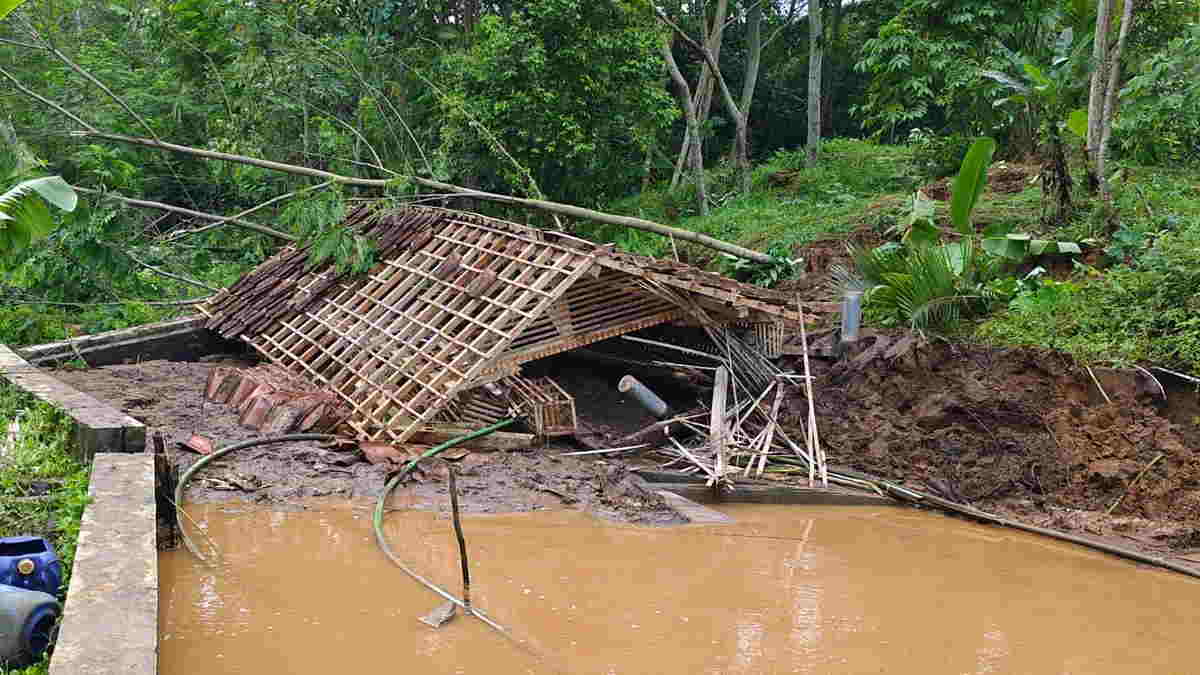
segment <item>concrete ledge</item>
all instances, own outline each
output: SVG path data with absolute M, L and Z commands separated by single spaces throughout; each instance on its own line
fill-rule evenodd
M 61 628 L 49 669 L 50 675 L 155 675 L 157 667 L 158 591 L 154 455 L 150 454 L 99 453 L 94 456 L 89 492 L 91 500 L 83 516 Z
M 84 393 L 75 390 L 51 375 L 31 365 L 6 346 L 0 344 L 0 378 L 46 402 L 62 407 L 75 422 L 75 438 L 77 451 L 83 461 L 88 461 L 93 454 L 100 452 L 144 452 L 147 432 L 141 422 Z
M 673 509 L 692 524 L 726 524 L 734 522 L 734 518 L 666 490 L 661 489 L 656 492 L 663 498 L 667 505 Z
M 157 359 L 176 360 L 193 360 L 198 356 L 224 351 L 236 351 L 245 347 L 226 341 L 204 328 L 205 318 L 197 315 L 156 323 L 75 338 L 70 340 L 34 346 L 17 350 L 20 356 L 35 365 L 53 365 L 77 359 L 81 356 L 91 367 Z
M 783 504 L 804 505 L 837 505 L 896 506 L 901 503 L 889 498 L 870 493 L 836 487 L 823 488 L 817 487 L 810 488 L 783 485 L 735 484 L 735 490 L 731 493 L 722 495 L 721 499 L 714 500 L 712 490 L 703 484 L 681 483 L 649 483 L 652 489 L 670 492 L 700 504 L 729 503 Z

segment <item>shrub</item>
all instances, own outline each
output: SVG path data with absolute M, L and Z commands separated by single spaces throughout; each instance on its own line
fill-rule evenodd
M 961 161 L 974 139 L 960 134 L 938 135 L 928 129 L 916 128 L 911 131 L 908 138 L 908 144 L 912 151 L 912 163 L 920 176 L 933 180 L 954 174 L 958 169 Z

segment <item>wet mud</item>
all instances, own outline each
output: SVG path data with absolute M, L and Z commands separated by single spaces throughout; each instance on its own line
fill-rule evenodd
M 1007 350 L 939 344 L 919 349 L 893 361 L 878 359 L 857 367 L 823 364 L 816 408 L 831 463 L 863 471 L 1021 521 L 1096 538 L 1200 567 L 1200 465 L 1195 388 L 1173 386 L 1164 400 L 1156 384 L 1136 371 L 1094 370 L 1111 402 L 1105 400 L 1084 369 L 1058 353 L 1026 349 Z
M 686 521 L 622 464 L 559 455 L 579 448 L 551 445 L 514 452 L 471 452 L 459 462 L 461 510 L 471 513 L 505 513 L 561 508 L 581 509 L 611 520 L 651 524 L 674 524 Z M 309 441 L 259 446 L 238 451 L 211 463 L 190 482 L 185 496 L 188 503 L 238 501 L 285 504 L 316 497 L 376 498 L 385 484 L 390 467 L 368 463 L 359 450 L 344 450 Z M 177 446 L 196 432 L 213 440 L 215 448 L 263 435 L 238 424 L 238 415 L 230 406 L 203 401 L 203 388 L 210 369 L 230 362 L 201 363 L 154 361 L 84 370 L 58 370 L 55 375 L 72 386 L 100 398 L 146 424 L 149 434 L 163 433 L 173 462 L 182 472 L 200 457 Z M 448 503 L 445 466 L 438 460 L 422 461 L 412 478 L 399 490 L 408 507 L 439 510 Z
M 374 546 L 369 506 L 327 505 L 289 512 L 211 503 L 193 511 L 222 552 L 217 567 L 202 566 L 184 550 L 160 553 L 160 674 L 283 673 L 302 675 L 365 671 L 437 673 L 1043 673 L 1192 672 L 1200 650 L 1192 636 L 1200 627 L 1200 582 L 1042 538 L 904 508 L 768 506 L 722 506 L 738 521 L 733 525 L 653 528 L 605 523 L 575 511 L 465 517 L 474 602 L 511 633 L 513 642 L 471 618 L 460 616 L 436 631 L 417 621 L 442 601 L 392 566 Z M 405 561 L 453 593 L 459 592 L 457 551 L 446 514 L 399 510 L 388 515 L 388 537 Z

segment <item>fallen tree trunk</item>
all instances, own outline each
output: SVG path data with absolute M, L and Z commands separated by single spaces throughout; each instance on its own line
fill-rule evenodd
M 522 198 L 486 192 L 414 176 L 398 178 L 423 186 L 479 199 L 539 210 L 558 215 L 637 229 L 692 242 L 728 254 L 755 262 L 772 263 L 771 256 L 696 232 L 668 226 L 639 218 L 612 214 L 581 207 L 544 200 Z M 346 185 L 380 188 L 395 184 L 398 179 L 370 179 L 341 175 L 317 169 L 238 155 L 207 150 L 143 138 L 90 130 L 71 132 L 77 136 L 94 138 L 170 151 L 208 159 L 238 163 L 288 173 L 307 176 Z

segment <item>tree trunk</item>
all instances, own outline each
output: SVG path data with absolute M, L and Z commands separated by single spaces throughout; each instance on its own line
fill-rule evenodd
M 842 0 L 830 0 L 829 7 L 831 13 L 826 42 L 828 53 L 823 55 L 822 62 L 822 70 L 821 133 L 821 137 L 829 137 L 835 134 L 832 118 L 835 82 L 833 78 L 832 67 L 832 56 L 836 54 L 840 43 L 841 25 L 843 15 Z
M 712 97 L 716 79 L 706 60 L 702 65 L 701 73 L 692 100 L 696 110 L 698 127 L 702 128 L 707 121 L 710 113 Z M 723 41 L 723 32 L 728 12 L 728 0 L 720 0 L 717 5 L 705 44 L 718 64 Z M 676 176 L 681 175 L 683 167 L 690 165 L 689 161 L 691 148 L 690 140 L 686 134 L 676 162 Z M 677 185 L 678 180 L 673 178 L 672 189 Z
M 709 213 L 703 165 L 702 140 L 699 130 L 696 110 L 690 89 L 675 60 L 671 46 L 671 40 L 663 42 L 661 50 L 677 92 L 677 96 L 684 113 L 687 129 L 685 137 L 690 146 L 690 162 L 697 190 L 697 204 L 700 215 L 705 216 Z
M 1097 0 L 1097 14 L 1094 35 L 1092 63 L 1093 69 L 1091 76 L 1088 104 L 1088 125 L 1085 154 L 1090 190 L 1099 185 L 1095 168 L 1102 132 L 1102 123 L 1106 78 L 1108 47 L 1108 36 L 1111 20 L 1111 0 Z
M 1117 44 L 1108 58 L 1109 70 L 1101 123 L 1100 139 L 1096 157 L 1096 167 L 1101 197 L 1104 201 L 1111 201 L 1112 195 L 1106 175 L 1106 158 L 1116 104 L 1119 81 L 1120 63 L 1129 28 L 1132 21 L 1132 13 L 1135 0 L 1125 0 Z
M 809 3 L 809 27 L 810 45 L 808 91 L 808 112 L 806 164 L 813 167 L 818 160 L 820 141 L 821 103 L 821 84 L 823 49 L 823 31 L 820 1 L 814 0 Z
M 751 112 L 751 107 L 761 63 L 762 44 L 761 35 L 762 2 L 755 2 L 747 12 L 747 52 L 742 94 L 738 114 L 735 118 L 736 126 L 735 149 L 736 160 L 741 176 L 741 190 L 744 196 L 751 192 L 752 172 L 749 157 L 749 147 L 748 128 Z

